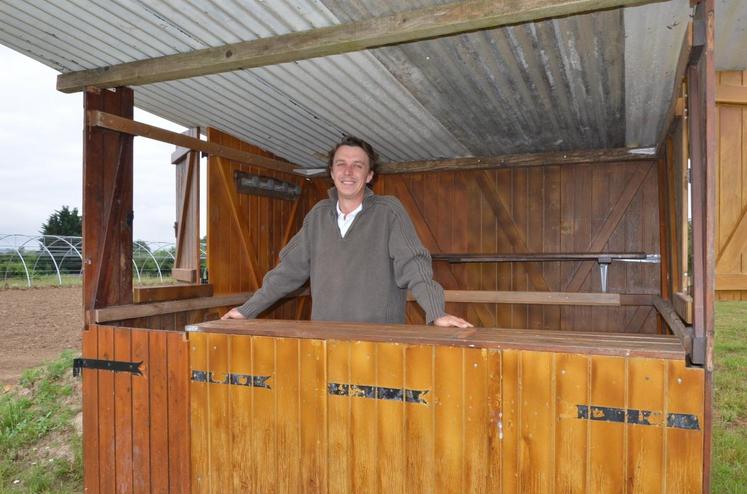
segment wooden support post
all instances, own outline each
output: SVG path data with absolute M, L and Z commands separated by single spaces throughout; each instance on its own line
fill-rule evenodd
M 85 329 L 83 336 L 83 354 L 90 358 L 114 358 L 111 332 L 97 332 L 90 315 L 97 309 L 113 305 L 131 304 L 132 300 L 133 140 L 131 136 L 115 133 L 88 125 L 88 111 L 85 111 L 83 150 L 83 301 Z M 98 372 L 87 370 L 83 374 L 83 476 L 84 490 L 90 492 L 113 491 L 115 482 L 114 441 L 114 419 L 111 407 L 115 398 L 112 376 L 97 376 Z M 133 114 L 133 91 L 127 88 L 119 88 L 114 91 L 104 90 L 85 91 L 84 110 L 99 110 L 131 118 Z
M 716 117 L 715 96 L 716 76 L 714 64 L 714 0 L 702 0 L 697 5 L 693 21 L 695 34 L 693 44 L 701 48 L 698 56 L 692 57 L 687 73 L 689 90 L 688 105 L 691 164 L 692 168 L 693 264 L 694 286 L 693 296 L 694 326 L 693 361 L 704 365 L 706 373 L 704 403 L 704 439 L 703 492 L 710 492 L 711 443 L 712 419 L 712 389 L 714 314 L 714 274 L 715 270 L 714 253 L 716 159 L 716 137 L 715 133 Z
M 126 118 L 132 118 L 134 97 L 131 89 L 118 87 L 115 91 L 97 90 L 86 91 L 84 99 L 85 114 L 83 164 L 83 244 L 84 250 L 83 305 L 86 310 L 115 305 L 132 303 L 133 144 L 133 139 L 130 135 L 115 133 L 90 125 L 87 120 L 91 111 L 103 111 Z

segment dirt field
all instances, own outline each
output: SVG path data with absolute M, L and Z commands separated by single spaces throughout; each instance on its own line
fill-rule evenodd
M 23 371 L 59 356 L 64 349 L 79 350 L 82 322 L 81 287 L 59 288 L 17 289 L 0 290 L 0 385 L 16 383 Z

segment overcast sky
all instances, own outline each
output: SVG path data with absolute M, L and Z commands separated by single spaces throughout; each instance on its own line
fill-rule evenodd
M 81 209 L 82 197 L 82 127 L 83 120 L 82 93 L 64 94 L 55 90 L 57 72 L 0 44 L 0 66 L 4 67 L 0 80 L 0 128 L 0 235 L 13 233 L 36 234 L 52 212 L 65 205 Z M 139 137 L 134 142 L 134 238 L 151 241 L 174 241 L 175 201 L 174 169 L 170 162 L 170 156 L 175 146 Z M 136 120 L 181 133 L 184 128 L 136 108 L 134 116 Z M 204 216 L 204 197 L 200 208 Z M 205 190 L 203 174 L 201 193 Z

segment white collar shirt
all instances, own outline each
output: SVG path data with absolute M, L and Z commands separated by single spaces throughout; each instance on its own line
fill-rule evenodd
M 354 220 L 357 215 L 362 209 L 362 203 L 356 208 L 351 212 L 346 215 L 341 211 L 340 206 L 338 201 L 336 206 L 337 212 L 337 216 L 338 226 L 340 230 L 341 236 L 344 238 L 347 232 Z

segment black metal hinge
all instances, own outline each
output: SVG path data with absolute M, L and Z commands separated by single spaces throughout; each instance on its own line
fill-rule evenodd
M 135 375 L 142 376 L 142 371 L 139 369 L 143 362 L 134 362 L 107 360 L 80 358 L 76 358 L 73 362 L 73 376 L 76 377 L 80 375 L 81 369 L 85 368 L 89 369 L 104 370 L 109 370 L 115 372 L 129 372 Z

